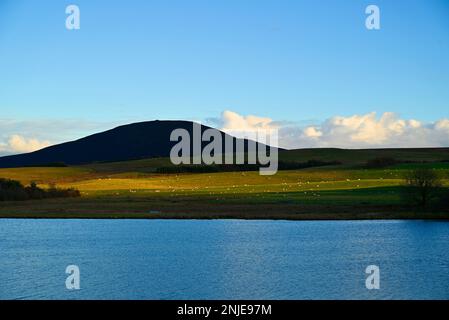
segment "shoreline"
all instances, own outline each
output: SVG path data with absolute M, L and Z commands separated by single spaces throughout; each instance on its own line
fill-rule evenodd
M 114 213 L 112 212 L 94 213 L 23 213 L 16 212 L 10 214 L 0 213 L 0 220 L 14 219 L 23 220 L 29 219 L 30 220 L 98 220 L 236 220 L 249 221 L 253 220 L 268 221 L 349 221 L 390 220 L 422 220 L 449 221 L 449 213 L 445 212 L 414 212 L 410 213 L 398 212 L 364 213 L 343 213 L 333 214 L 327 213 L 275 214 L 266 215 L 256 214 L 210 213 L 199 214 L 184 212 L 162 212 L 157 214 L 143 213 Z

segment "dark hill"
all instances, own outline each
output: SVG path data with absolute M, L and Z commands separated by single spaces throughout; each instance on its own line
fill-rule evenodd
M 3 157 L 0 158 L 0 168 L 31 166 L 41 166 L 58 163 L 62 163 L 68 165 L 76 165 L 93 163 L 98 162 L 108 162 L 123 161 L 157 157 L 166 157 L 170 155 L 170 151 L 175 142 L 170 142 L 170 136 L 173 130 L 179 128 L 186 129 L 192 136 L 192 122 L 186 121 L 150 121 L 120 126 L 111 130 L 96 134 L 74 141 L 48 147 L 44 149 L 30 153 Z M 203 126 L 201 128 L 203 132 L 211 127 Z M 224 144 L 224 138 L 226 134 L 220 131 Z M 235 146 L 236 138 L 233 138 Z

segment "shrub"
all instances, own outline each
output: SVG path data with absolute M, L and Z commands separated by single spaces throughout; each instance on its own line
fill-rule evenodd
M 10 200 L 13 201 L 21 200 L 25 200 L 29 197 L 24 187 L 20 182 L 12 180 L 0 178 L 0 201 L 6 201 Z
M 418 168 L 420 169 L 415 169 L 406 174 L 405 180 L 406 184 L 405 193 L 405 198 L 408 202 L 412 201 L 414 203 L 423 207 L 427 206 L 431 200 L 437 196 L 440 190 L 441 186 L 441 180 L 435 170 L 424 168 Z

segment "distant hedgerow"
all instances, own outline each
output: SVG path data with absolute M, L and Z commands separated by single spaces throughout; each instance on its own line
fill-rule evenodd
M 387 157 L 378 157 L 380 158 L 375 158 L 367 161 L 366 166 L 366 168 L 373 169 L 379 168 L 383 168 L 394 165 L 398 164 L 400 162 L 393 158 Z
M 36 183 L 32 182 L 29 186 L 23 186 L 20 182 L 13 180 L 0 178 L 0 201 L 21 201 L 37 199 L 54 198 L 80 197 L 80 192 L 74 188 L 64 189 L 58 188 L 54 185 L 52 185 L 47 189 L 43 189 L 38 187 Z
M 174 166 L 160 167 L 156 169 L 157 173 L 165 174 L 184 173 L 209 173 L 230 172 L 253 171 L 258 171 L 262 165 L 254 164 L 222 164 L 220 165 L 184 165 Z M 278 170 L 295 170 L 316 167 L 328 166 L 333 165 L 339 165 L 342 163 L 338 161 L 309 160 L 305 162 L 292 162 L 280 161 L 278 164 Z

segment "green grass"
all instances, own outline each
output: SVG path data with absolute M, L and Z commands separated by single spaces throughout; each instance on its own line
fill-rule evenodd
M 28 184 L 33 181 L 40 184 L 45 184 L 57 182 L 62 181 L 71 181 L 83 179 L 86 179 L 95 175 L 91 169 L 85 168 L 76 167 L 46 168 L 36 168 L 28 167 L 26 168 L 22 168 L 0 169 L 0 177 L 19 181 L 24 184 Z
M 448 212 L 424 213 L 404 205 L 401 195 L 404 175 L 416 167 L 429 167 L 437 170 L 443 179 L 445 186 L 449 186 L 449 163 L 443 161 L 449 158 L 449 149 L 342 150 L 338 149 L 311 149 L 281 152 L 280 160 L 302 162 L 312 159 L 327 161 L 341 161 L 341 165 L 285 171 L 279 171 L 275 176 L 262 176 L 257 172 L 238 172 L 187 174 L 155 174 L 156 168 L 170 165 L 169 159 L 163 158 L 111 163 L 102 163 L 73 167 L 0 169 L 0 177 L 18 180 L 25 184 L 35 181 L 44 188 L 52 182 L 63 188 L 75 187 L 81 191 L 82 197 L 78 199 L 48 199 L 39 201 L 11 202 L 0 203 L 0 217 L 23 217 L 146 218 L 239 218 L 282 219 L 349 219 L 392 218 L 449 218 Z M 407 163 L 381 169 L 365 169 L 363 163 L 376 157 L 392 157 L 398 160 L 417 161 L 426 163 Z

